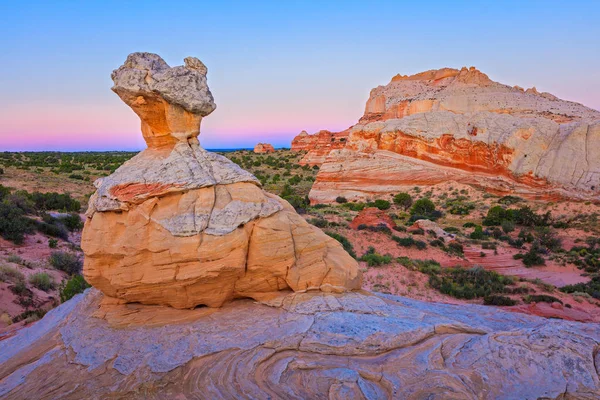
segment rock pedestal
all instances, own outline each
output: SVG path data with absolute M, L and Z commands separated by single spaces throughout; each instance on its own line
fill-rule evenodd
M 90 199 L 82 240 L 82 248 L 85 254 L 84 275 L 87 281 L 108 296 L 127 302 L 167 305 L 178 308 L 190 308 L 199 305 L 220 306 L 226 301 L 241 297 L 265 298 L 280 290 L 341 292 L 360 288 L 361 276 L 356 261 L 345 252 L 339 243 L 302 219 L 287 202 L 262 190 L 258 179 L 224 157 L 204 150 L 198 140 L 201 120 L 216 108 L 206 82 L 207 69 L 199 59 L 185 58 L 185 65 L 171 68 L 157 54 L 133 53 L 122 66 L 113 72 L 113 90 L 141 118 L 141 128 L 148 147 L 110 175 L 95 182 L 97 190 Z

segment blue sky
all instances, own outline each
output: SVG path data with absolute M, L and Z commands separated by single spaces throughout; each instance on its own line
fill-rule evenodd
M 200 58 L 209 68 L 208 82 L 217 103 L 217 110 L 203 121 L 201 142 L 207 148 L 247 147 L 264 140 L 279 146 L 288 146 L 292 137 L 304 128 L 311 133 L 319 129 L 340 130 L 352 125 L 361 117 L 370 88 L 386 83 L 397 73 L 410 74 L 434 68 L 475 66 L 500 83 L 537 88 L 600 110 L 600 1 L 550 1 L 454 2 L 432 0 L 427 2 L 348 1 L 298 2 L 160 2 L 156 1 L 50 2 L 1 2 L 0 7 L 0 90 L 0 150 L 55 150 L 141 149 L 143 145 L 137 117 L 111 91 L 110 72 L 121 64 L 131 51 L 158 52 L 170 65 L 179 65 L 188 54 Z

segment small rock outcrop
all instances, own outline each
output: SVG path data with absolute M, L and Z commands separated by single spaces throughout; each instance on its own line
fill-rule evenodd
M 360 288 L 361 277 L 356 261 L 345 252 L 339 243 L 308 223 L 285 201 L 262 190 L 259 182 L 253 175 L 221 156 L 204 150 L 198 140 L 201 120 L 216 108 L 206 80 L 207 68 L 196 58 L 185 58 L 185 65 L 171 68 L 157 54 L 133 53 L 112 75 L 114 92 L 141 118 L 142 133 L 149 147 L 118 168 L 112 175 L 95 181 L 97 191 L 90 199 L 81 245 L 85 255 L 84 276 L 88 282 L 109 296 L 128 302 L 167 305 L 178 308 L 190 308 L 199 305 L 218 306 L 237 297 L 265 298 L 280 290 L 320 290 L 338 292 Z
M 264 143 L 258 143 L 254 148 L 254 153 L 260 154 L 271 153 L 275 152 L 275 151 L 274 147 L 270 144 Z
M 317 165 L 321 165 L 325 160 L 328 154 L 333 150 L 338 149 L 342 149 L 345 145 L 348 138 L 348 131 L 336 132 L 332 132 L 325 130 L 320 131 L 311 135 L 304 131 L 303 131 L 292 140 L 291 151 L 305 151 L 307 152 L 299 162 L 300 165 L 308 165 L 312 166 Z
M 397 225 L 387 212 L 379 209 L 375 207 L 367 207 L 359 212 L 359 214 L 353 219 L 349 225 L 350 229 L 375 228 L 382 227 L 386 227 L 390 229 L 394 229 Z
M 526 90 L 497 83 L 474 67 L 458 69 L 445 68 L 408 76 L 395 76 L 388 85 L 373 88 L 360 121 L 347 131 L 348 138 L 342 149 L 323 148 L 325 159 L 309 197 L 313 203 L 333 202 L 338 195 L 353 200 L 382 196 L 404 190 L 415 185 L 429 185 L 451 180 L 481 188 L 497 194 L 516 193 L 524 197 L 538 199 L 554 199 L 565 198 L 600 201 L 600 112 L 577 103 L 561 100 L 548 93 L 540 93 L 534 88 Z

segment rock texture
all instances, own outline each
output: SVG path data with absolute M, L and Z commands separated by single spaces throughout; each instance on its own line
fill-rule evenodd
M 445 305 L 367 293 L 326 294 L 317 292 L 285 295 L 263 304 L 241 299 L 218 309 L 174 310 L 165 306 L 112 305 L 94 288 L 46 314 L 41 321 L 0 343 L 0 395 L 3 399 L 162 398 L 193 399 L 197 398 L 226 399 L 242 398 L 273 399 L 596 399 L 600 396 L 599 363 L 600 325 L 551 320 L 474 305 Z
M 494 82 L 481 72 L 472 67 L 459 70 L 446 68 L 409 76 L 395 76 L 388 85 L 372 89 L 363 117 L 348 132 L 348 138 L 343 149 L 329 151 L 310 195 L 311 202 L 331 202 L 338 196 L 359 199 L 396 192 L 417 184 L 434 184 L 448 180 L 474 185 L 499 194 L 516 193 L 531 198 L 570 198 L 600 201 L 600 113 L 577 103 L 561 100 L 548 93 L 540 93 L 534 88 L 526 90 Z
M 254 148 L 254 153 L 260 154 L 269 153 L 275 152 L 275 151 L 274 147 L 270 144 L 262 143 L 258 143 Z
M 304 131 L 303 131 L 292 140 L 291 151 L 306 151 L 307 153 L 298 163 L 302 165 L 321 165 L 325 160 L 328 154 L 333 150 L 338 149 L 342 149 L 345 145 L 348 138 L 348 131 L 336 132 L 332 132 L 325 130 L 320 131 L 311 135 Z
M 85 254 L 84 275 L 88 282 L 108 295 L 129 302 L 169 305 L 178 308 L 190 308 L 198 305 L 221 306 L 224 302 L 239 297 L 264 298 L 279 290 L 290 289 L 296 291 L 319 290 L 340 292 L 359 288 L 361 279 L 357 263 L 342 248 L 340 244 L 301 218 L 287 202 L 262 190 L 256 178 L 225 158 L 202 149 L 198 140 L 201 119 L 216 108 L 206 82 L 207 68 L 196 58 L 185 58 L 185 66 L 170 68 L 157 54 L 133 53 L 122 66 L 113 72 L 114 92 L 139 115 L 148 148 L 124 164 L 111 175 L 95 182 L 97 191 L 90 199 L 81 245 Z

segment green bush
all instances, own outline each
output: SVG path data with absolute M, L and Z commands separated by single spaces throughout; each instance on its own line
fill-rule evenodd
M 503 293 L 506 287 L 514 284 L 512 279 L 484 269 L 479 267 L 469 268 L 469 269 L 457 267 L 458 268 L 443 268 L 439 274 L 430 274 L 429 285 L 443 293 L 457 298 L 470 299 L 487 296 L 494 294 Z
M 33 233 L 33 223 L 29 218 L 25 217 L 22 209 L 5 200 L 0 203 L 0 235 L 5 239 L 13 242 L 16 244 L 21 244 L 25 238 L 25 234 Z
M 484 305 L 503 306 L 512 306 L 517 304 L 518 302 L 514 300 L 509 297 L 500 295 L 489 295 L 484 297 Z
M 503 232 L 507 234 L 515 230 L 515 225 L 513 221 L 505 220 L 501 222 L 501 227 Z
M 596 299 L 600 299 L 600 276 L 595 276 L 588 282 L 584 283 L 580 283 L 572 285 L 567 285 L 561 288 L 560 287 L 560 291 L 567 293 L 575 293 L 577 292 L 582 293 L 586 293 Z
M 344 236 L 335 232 L 327 231 L 325 231 L 326 234 L 331 237 L 335 239 L 342 244 L 342 246 L 346 252 L 348 252 L 350 256 L 356 259 L 356 254 L 354 251 L 353 246 L 349 240 Z
M 80 217 L 79 214 L 75 213 L 71 213 L 68 215 L 59 217 L 58 219 L 68 230 L 72 232 L 81 230 L 83 227 L 83 222 Z
M 540 249 L 538 245 L 534 244 L 527 253 L 521 254 L 516 254 L 513 258 L 517 259 L 521 259 L 523 263 L 526 267 L 539 266 L 545 265 L 545 260 L 540 254 Z
M 480 225 L 476 226 L 474 231 L 470 234 L 470 238 L 475 240 L 479 240 L 484 239 L 485 236 L 482 227 Z
M 347 202 L 349 203 L 344 203 L 343 206 L 351 210 L 352 211 L 357 211 L 359 212 L 363 210 L 366 206 L 366 204 L 362 203 L 355 203 Z
M 367 262 L 368 266 L 378 266 L 390 264 L 392 260 L 391 256 L 387 254 L 385 255 L 381 255 L 375 252 L 375 249 L 371 246 L 368 251 L 358 260 L 362 261 Z
M 429 198 L 423 198 L 416 201 L 412 206 L 410 211 L 411 215 L 421 215 L 425 216 L 435 211 L 435 205 Z
M 336 197 L 335 201 L 340 204 L 343 204 L 348 202 L 346 198 L 341 196 L 337 196 L 339 197 Z
M 46 292 L 55 288 L 55 284 L 51 276 L 43 272 L 33 274 L 29 278 L 29 283 L 38 289 Z
M 59 292 L 61 303 L 63 303 L 69 300 L 77 294 L 81 293 L 90 286 L 81 275 L 74 275 L 68 280 L 62 282 L 59 288 Z
M 57 269 L 67 273 L 70 275 L 79 274 L 83 265 L 81 258 L 77 255 L 73 253 L 58 251 L 56 251 L 51 253 L 49 260 L 50 265 Z
M 559 302 L 557 303 L 563 304 L 563 302 L 559 299 L 553 296 L 549 295 L 542 294 L 540 295 L 529 295 L 524 298 L 525 303 L 529 303 L 528 304 L 533 302 L 537 303 L 541 302 L 550 303 Z
M 469 228 L 477 226 L 474 222 L 467 222 L 463 224 L 464 229 L 465 228 Z M 446 231 L 448 231 L 447 228 Z M 458 232 L 458 229 L 457 230 Z
M 420 250 L 424 250 L 428 245 L 424 242 L 420 240 L 416 240 L 411 236 L 406 237 L 402 238 L 394 235 L 393 234 L 392 239 L 393 240 L 401 246 L 405 247 L 409 247 L 413 246 Z
M 399 193 L 395 195 L 393 200 L 395 204 L 401 207 L 405 210 L 407 210 L 412 206 L 413 202 L 413 200 L 411 196 L 407 193 L 402 192 L 404 193 Z
M 58 241 L 55 239 L 49 239 L 48 244 L 49 248 L 57 248 L 58 246 Z
M 457 242 L 453 241 L 448 244 L 446 249 L 448 253 L 453 254 L 460 256 L 464 256 L 464 249 L 463 245 Z
M 389 201 L 378 199 L 373 202 L 373 206 L 381 210 L 385 210 L 389 209 L 391 205 Z

